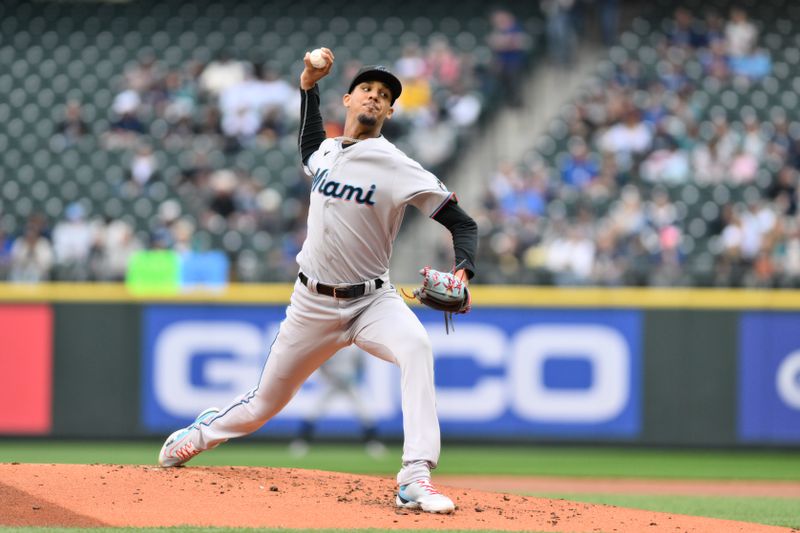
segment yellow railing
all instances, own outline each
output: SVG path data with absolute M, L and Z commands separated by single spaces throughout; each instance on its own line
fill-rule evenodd
M 472 287 L 474 306 L 528 307 L 557 308 L 561 307 L 580 308 L 748 309 L 800 310 L 800 290 L 695 289 L 645 288 L 573 288 L 514 286 L 484 286 L 476 285 Z M 66 283 L 12 284 L 0 284 L 0 302 L 129 302 L 256 304 L 287 304 L 293 286 L 289 284 L 231 284 L 223 290 L 195 290 L 179 293 L 132 293 L 122 284 L 92 283 Z M 407 291 L 414 287 L 405 286 Z

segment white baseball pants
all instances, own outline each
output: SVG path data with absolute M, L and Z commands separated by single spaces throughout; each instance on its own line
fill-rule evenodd
M 427 333 L 421 323 L 389 283 L 379 290 L 355 299 L 339 299 L 315 293 L 297 280 L 284 320 L 274 341 L 256 388 L 244 394 L 193 432 L 191 438 L 197 449 L 208 450 L 227 440 L 254 432 L 279 412 L 292 398 L 306 379 L 321 365 L 341 348 L 355 344 L 368 353 L 399 366 L 401 373 L 401 400 L 404 433 L 403 466 L 397 477 L 398 483 L 402 485 L 430 476 L 430 470 L 438 463 L 440 452 L 440 431 L 436 407 L 432 349 Z

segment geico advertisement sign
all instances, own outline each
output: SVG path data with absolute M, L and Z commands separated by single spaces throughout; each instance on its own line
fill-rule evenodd
M 443 430 L 468 435 L 488 430 L 500 434 L 579 434 L 633 436 L 638 432 L 640 366 L 638 314 L 629 312 L 581 312 L 513 310 L 477 310 L 458 322 L 456 334 L 445 335 L 440 316 L 422 310 L 419 314 L 430 335 L 436 360 L 437 407 Z M 153 307 L 146 312 L 144 422 L 152 430 L 187 422 L 208 405 L 224 406 L 236 396 L 255 387 L 284 309 L 214 308 L 214 314 L 194 308 Z M 275 432 L 289 431 L 291 423 L 322 410 L 327 418 L 355 419 L 358 407 L 368 410 L 384 432 L 399 432 L 402 428 L 398 370 L 392 365 L 354 349 L 338 353 L 323 373 L 317 371 L 269 426 Z M 352 380 L 360 406 L 343 394 L 332 394 L 326 376 L 339 373 L 337 379 Z M 569 375 L 577 371 L 582 377 L 577 382 Z
M 800 313 L 759 312 L 742 314 L 740 325 L 739 382 L 739 438 L 747 442 L 770 443 L 800 443 Z
M 800 350 L 796 350 L 785 357 L 778 365 L 775 377 L 775 386 L 777 394 L 781 401 L 789 408 L 793 410 L 800 411 Z

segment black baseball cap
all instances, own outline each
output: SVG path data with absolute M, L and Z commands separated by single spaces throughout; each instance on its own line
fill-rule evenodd
M 402 85 L 400 81 L 395 75 L 391 73 L 387 67 L 380 65 L 369 65 L 361 68 L 353 79 L 348 89 L 348 93 L 352 93 L 353 89 L 359 84 L 366 81 L 378 81 L 382 82 L 390 89 L 392 98 L 391 101 L 392 106 L 396 100 L 400 95 L 402 91 Z

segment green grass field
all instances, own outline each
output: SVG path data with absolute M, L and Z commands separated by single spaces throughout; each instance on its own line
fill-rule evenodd
M 597 447 L 506 446 L 444 445 L 437 473 L 453 475 L 540 475 L 545 476 L 716 479 L 751 479 L 800 481 L 800 451 L 718 451 L 637 449 Z M 290 455 L 285 445 L 241 441 L 226 444 L 192 459 L 192 465 L 222 465 L 267 466 L 315 469 L 378 475 L 392 475 L 396 473 L 401 452 L 399 447 L 391 447 L 385 457 L 376 460 L 367 456 L 361 447 L 342 444 L 321 444 L 313 447 L 307 456 L 299 458 Z M 161 441 L 114 442 L 82 441 L 0 440 L 0 462 L 155 464 Z
M 720 497 L 698 496 L 614 494 L 540 493 L 531 494 L 551 498 L 560 498 L 576 501 L 611 505 L 662 512 L 709 517 L 789 527 L 800 528 L 800 500 L 756 497 Z
M 668 450 L 600 447 L 496 446 L 444 445 L 438 473 L 452 475 L 497 475 L 636 478 L 800 481 L 800 451 Z M 321 444 L 313 447 L 307 456 L 299 458 L 290 455 L 286 445 L 245 441 L 225 445 L 195 458 L 191 465 L 231 465 L 288 467 L 393 476 L 399 466 L 400 448 L 391 446 L 387 455 L 379 459 L 370 458 L 360 446 Z M 533 493 L 536 495 L 667 512 L 729 519 L 800 528 L 800 499 L 600 494 Z M 155 464 L 161 441 L 103 442 L 25 440 L 0 440 L 0 462 Z M 75 530 L 26 528 L 6 531 L 71 531 Z M 171 529 L 135 531 L 179 531 Z M 212 529 L 216 533 L 228 530 Z

